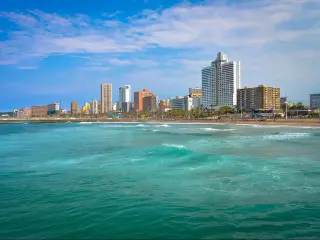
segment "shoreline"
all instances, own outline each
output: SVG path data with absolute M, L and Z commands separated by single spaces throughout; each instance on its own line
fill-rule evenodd
M 0 124 L 21 123 L 78 123 L 82 122 L 103 123 L 170 123 L 178 123 L 182 124 L 186 123 L 203 124 L 233 124 L 256 125 L 267 125 L 290 126 L 307 126 L 320 127 L 320 119 L 277 119 L 276 121 L 270 120 L 265 121 L 249 120 L 218 120 L 200 119 L 194 120 L 180 119 L 176 120 L 166 119 L 151 119 L 147 120 L 137 119 L 118 119 L 114 120 L 108 119 L 48 119 L 50 118 L 45 119 L 41 119 L 37 118 L 38 119 L 5 119 L 7 120 L 0 119 Z

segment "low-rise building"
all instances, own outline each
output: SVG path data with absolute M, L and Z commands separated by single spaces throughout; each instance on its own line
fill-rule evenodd
M 198 97 L 193 98 L 189 96 L 183 96 L 185 97 L 179 96 L 178 96 L 174 99 L 172 99 L 172 109 L 179 109 L 187 111 L 193 110 L 192 109 L 200 107 L 200 98 Z
M 114 112 L 117 111 L 117 104 L 116 103 L 112 105 L 112 109 Z
M 51 114 L 55 114 L 59 112 L 60 110 L 60 103 L 58 102 L 54 102 L 50 104 L 48 104 L 48 113 Z
M 189 96 L 193 98 L 200 98 L 202 95 L 202 88 L 197 87 L 195 88 L 189 88 Z
M 29 106 L 27 106 L 25 110 L 25 116 L 27 117 L 31 117 L 31 110 Z
M 184 97 L 182 96 L 177 96 L 176 98 L 172 99 L 172 109 L 179 109 L 183 110 L 185 109 L 184 104 Z
M 32 111 L 31 109 L 32 115 L 32 117 L 44 117 L 48 116 L 48 107 L 47 105 L 45 106 L 32 106 Z

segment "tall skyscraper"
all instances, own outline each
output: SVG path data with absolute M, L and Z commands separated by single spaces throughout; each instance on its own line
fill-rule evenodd
M 250 109 L 261 110 L 269 110 L 280 109 L 280 88 L 269 87 L 265 85 L 259 85 L 258 87 L 248 88 L 238 89 L 237 92 L 237 104 L 238 108 Z
M 113 111 L 112 110 L 112 84 L 101 84 L 101 113 L 105 113 Z
M 131 87 L 130 85 L 126 85 L 119 88 L 119 101 L 120 103 L 125 102 L 130 102 L 131 100 Z
M 240 61 L 235 61 L 229 62 L 226 53 L 218 52 L 216 60 L 211 63 L 211 66 L 202 69 L 202 105 L 207 108 L 215 107 L 228 106 L 235 106 L 237 103 L 237 91 L 240 87 Z

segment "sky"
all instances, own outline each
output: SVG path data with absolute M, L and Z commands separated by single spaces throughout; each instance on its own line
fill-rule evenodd
M 113 83 L 113 101 L 118 100 L 118 87 L 127 84 L 131 85 L 134 92 L 145 87 L 157 94 L 160 99 L 188 94 L 188 87 L 201 87 L 201 69 L 211 64 L 219 51 L 226 51 L 229 61 L 241 61 L 241 87 L 263 84 L 281 88 L 281 96 L 288 95 L 289 101 L 303 101 L 308 103 L 309 93 L 320 93 L 320 0 L 314 0 L 229 0 L 187 1 L 165 0 L 93 0 L 89 1 L 67 0 L 44 1 L 40 0 L 11 0 L 1 1 L 0 10 L 0 111 L 11 111 L 15 108 L 37 105 L 42 105 L 61 100 L 63 108 L 70 108 L 71 101 L 77 101 L 82 104 L 93 99 L 99 99 L 100 83 Z

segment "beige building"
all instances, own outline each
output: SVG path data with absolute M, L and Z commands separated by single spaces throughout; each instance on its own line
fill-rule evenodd
M 112 84 L 101 84 L 101 113 L 105 113 L 113 111 L 112 110 Z
M 280 109 L 280 88 L 269 87 L 265 85 L 260 85 L 257 87 L 251 87 L 240 89 L 237 90 L 237 104 L 238 108 L 250 109 L 261 110 L 265 110 Z
M 193 98 L 200 98 L 202 95 L 202 88 L 197 88 L 198 87 L 194 88 L 189 88 L 189 96 Z
M 25 115 L 26 117 L 30 117 L 31 115 L 31 110 L 29 106 L 27 106 L 25 110 Z

